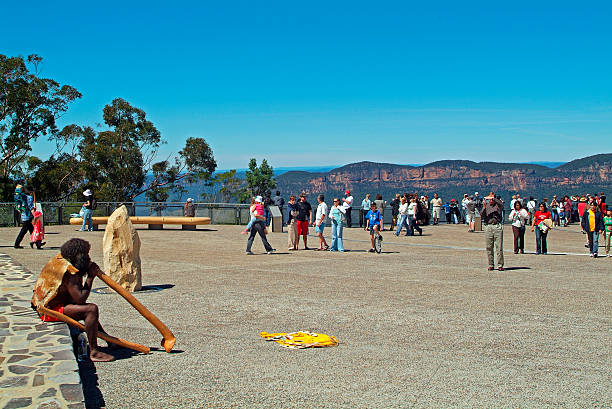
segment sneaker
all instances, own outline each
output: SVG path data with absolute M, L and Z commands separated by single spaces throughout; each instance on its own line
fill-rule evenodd
M 248 251 L 247 250 L 246 255 L 254 255 L 254 253 L 250 251 Z
M 598 256 L 597 252 L 596 254 L 595 252 L 593 255 L 594 258 L 597 258 Z
M 592 253 L 588 255 L 591 257 L 595 257 L 594 256 Z
M 372 253 L 375 252 L 375 249 L 372 248 L 367 251 Z
M 276 250 L 277 249 L 272 249 L 269 251 L 267 251 L 267 254 L 273 254 Z
M 490 266 L 486 269 L 489 271 L 493 271 L 494 269 L 494 267 L 492 266 Z
M 23 249 L 24 247 L 20 245 L 15 245 L 14 248 L 17 249 Z
M 504 268 L 503 267 L 499 267 L 498 270 L 499 271 L 504 271 Z

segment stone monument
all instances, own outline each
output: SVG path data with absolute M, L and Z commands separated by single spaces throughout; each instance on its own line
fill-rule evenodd
M 131 292 L 140 290 L 142 286 L 140 251 L 140 240 L 136 230 L 130 221 L 126 207 L 122 205 L 114 211 L 108 220 L 103 239 L 103 250 L 104 270 L 112 279 L 125 289 Z

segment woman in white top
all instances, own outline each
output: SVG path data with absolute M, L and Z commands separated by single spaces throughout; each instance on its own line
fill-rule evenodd
M 401 203 L 399 207 L 399 219 L 397 223 L 397 229 L 395 235 L 399 236 L 400 233 L 403 226 L 405 226 L 406 230 L 406 235 L 409 235 L 410 230 L 409 226 L 407 222 L 408 212 L 408 205 L 406 197 L 401 197 Z
M 512 227 L 514 239 L 514 252 L 516 255 L 519 251 L 522 255 L 524 252 L 524 245 L 525 225 L 530 216 L 528 211 L 522 207 L 521 203 L 518 199 L 514 204 L 514 207 L 509 216 L 509 220 L 512 224 Z
M 333 205 L 330 210 L 329 215 L 329 219 L 331 220 L 332 236 L 331 246 L 330 251 L 335 251 L 344 252 L 342 236 L 343 225 L 344 223 L 346 211 L 346 207 L 340 204 L 339 198 L 333 198 Z

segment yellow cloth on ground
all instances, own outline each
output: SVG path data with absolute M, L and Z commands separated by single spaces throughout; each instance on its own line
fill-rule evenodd
M 273 341 L 279 343 L 282 347 L 296 349 L 338 346 L 338 341 L 336 337 L 323 334 L 311 333 L 313 332 L 297 331 L 299 332 L 287 333 L 274 333 L 260 332 L 260 336 L 267 341 Z

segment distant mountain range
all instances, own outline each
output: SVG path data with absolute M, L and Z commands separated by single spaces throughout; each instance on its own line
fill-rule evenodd
M 554 194 L 571 194 L 606 191 L 612 191 L 612 154 L 598 154 L 566 163 L 554 162 L 542 162 L 538 164 L 482 162 L 476 162 L 464 160 L 446 160 L 434 162 L 424 165 L 400 165 L 385 163 L 363 162 L 350 164 L 327 171 L 312 172 L 291 170 L 283 173 L 276 177 L 278 188 L 285 194 L 305 192 L 313 194 L 342 195 L 346 189 L 350 189 L 355 197 L 360 197 L 368 193 L 375 195 L 379 193 L 387 199 L 396 193 L 413 192 L 430 195 L 437 191 L 443 198 L 462 198 L 464 193 L 472 193 L 476 191 L 487 193 L 492 190 L 506 196 L 518 192 L 522 194 L 542 197 Z

